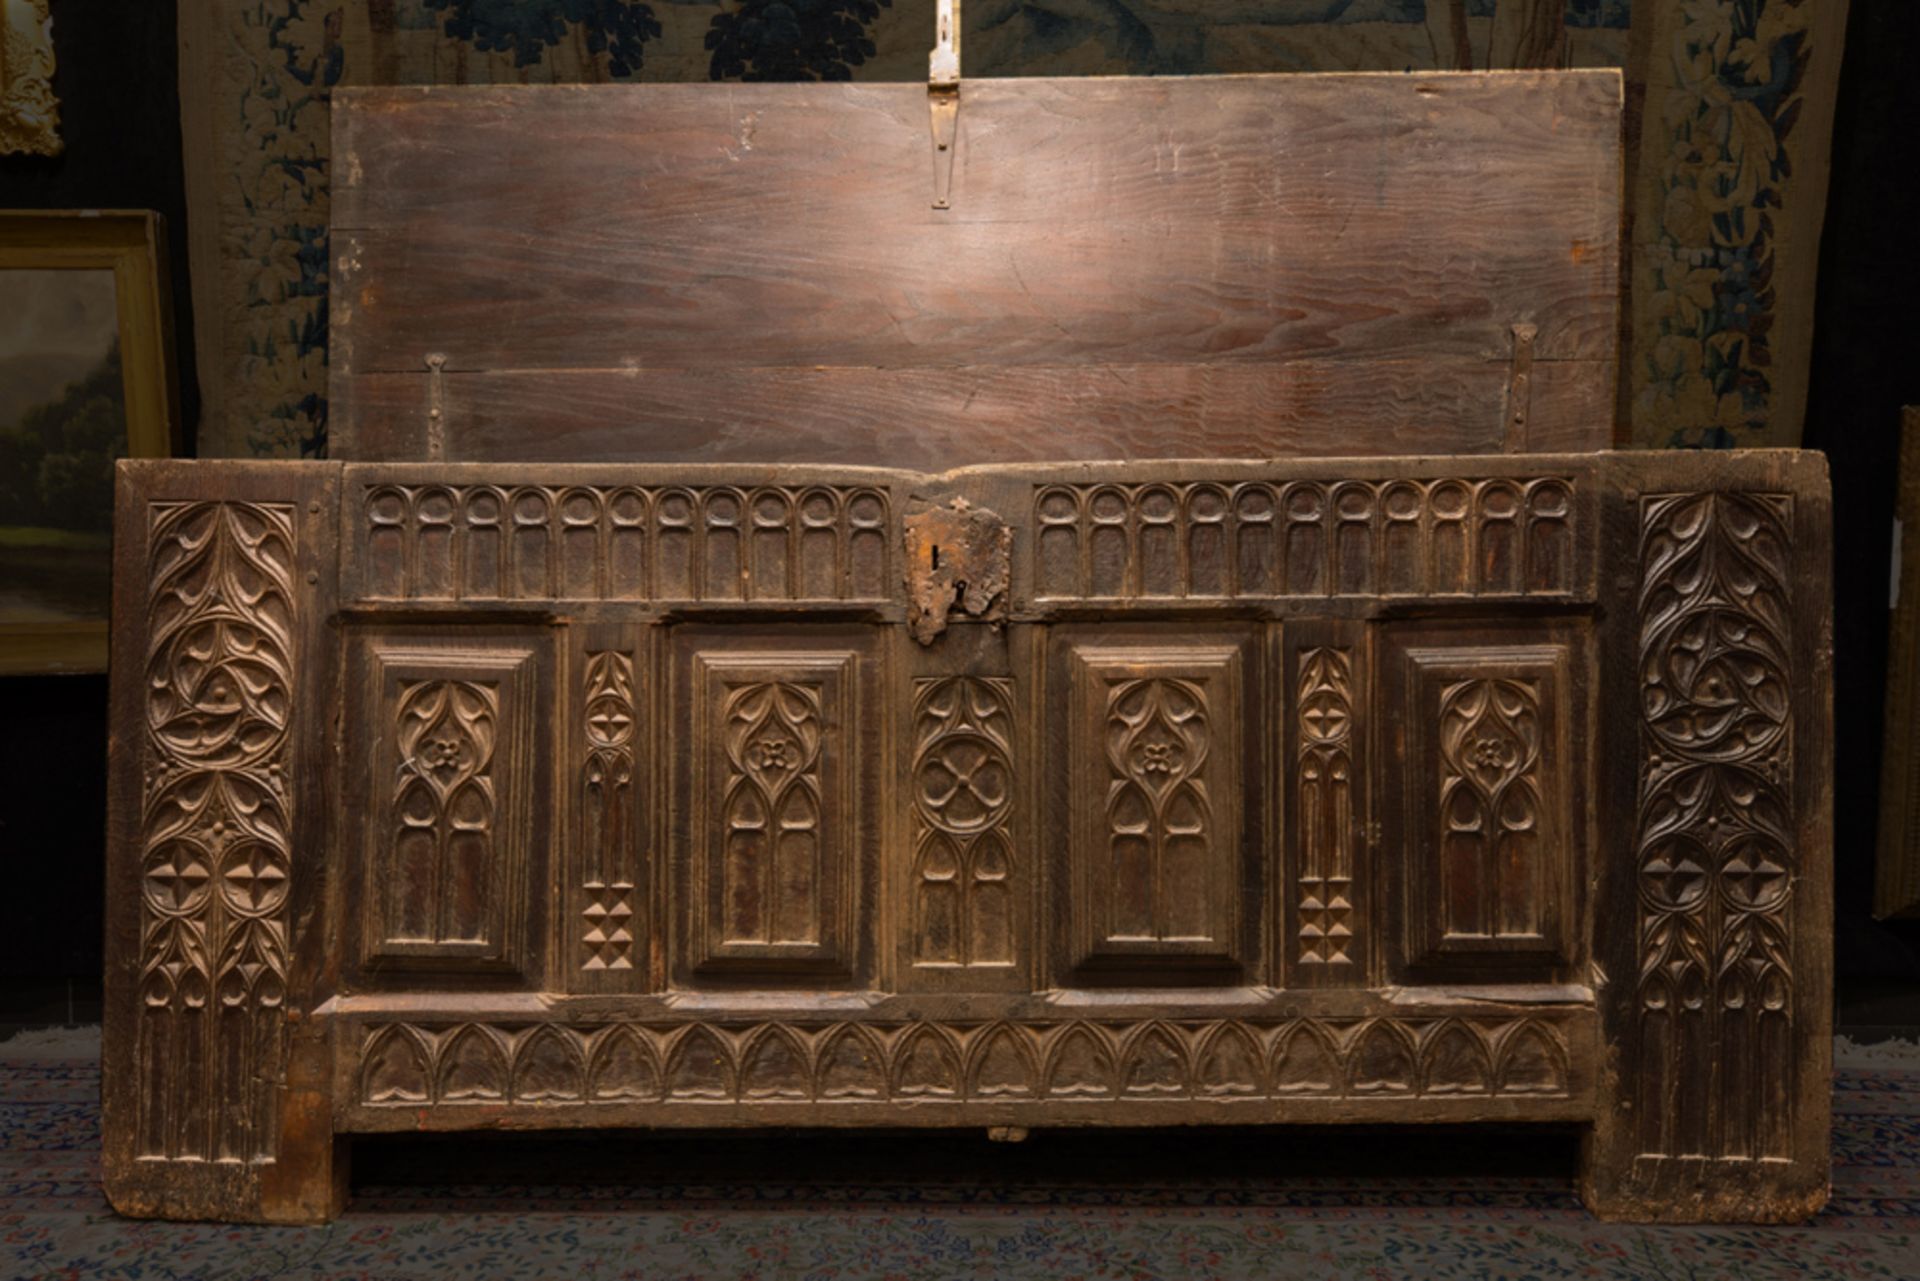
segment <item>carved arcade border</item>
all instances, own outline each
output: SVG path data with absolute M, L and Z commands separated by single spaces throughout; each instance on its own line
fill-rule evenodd
M 1793 764 L 1792 495 L 1768 493 L 1653 494 L 1642 499 L 1639 676 L 1642 692 L 1642 765 L 1638 811 L 1639 967 L 1636 984 L 1638 1150 L 1643 1158 L 1784 1159 L 1793 1157 L 1796 1046 L 1791 910 L 1796 869 Z
M 364 565 L 358 590 L 368 599 L 424 600 L 867 601 L 888 599 L 897 587 L 891 568 L 893 535 L 886 492 L 878 488 L 819 485 L 794 487 L 664 486 L 419 485 L 379 484 L 366 487 L 361 500 Z
M 592 1026 L 382 1023 L 359 1027 L 353 1097 L 361 1106 L 410 1108 L 486 1103 L 830 1103 L 1280 1099 L 1296 1097 L 1569 1097 L 1572 1090 L 1567 1022 L 1541 1016 L 1178 1021 L 944 1022 L 717 1025 L 620 1022 Z
M 286 908 L 292 872 L 289 728 L 295 691 L 294 507 L 285 503 L 159 502 L 148 507 L 148 573 L 139 996 L 133 1067 L 141 1080 L 135 1153 L 142 1158 L 242 1163 L 274 1157 L 278 1138 L 274 1099 L 283 1047 L 289 942 Z
M 1047 484 L 1034 490 L 1035 597 L 1042 600 L 1227 599 L 1355 596 L 1458 595 L 1477 597 L 1560 597 L 1576 590 L 1573 479 L 1556 477 L 1362 481 Z

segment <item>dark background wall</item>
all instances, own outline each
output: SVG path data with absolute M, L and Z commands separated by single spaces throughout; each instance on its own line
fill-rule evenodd
M 1833 176 L 1820 273 L 1806 444 L 1830 454 L 1836 495 L 1838 900 L 1837 943 L 1843 1002 L 1892 997 L 1909 1003 L 1898 1021 L 1920 1025 L 1920 923 L 1873 923 L 1869 913 L 1879 766 L 1887 597 L 1899 406 L 1920 401 L 1920 237 L 1920 122 L 1920 5 L 1910 0 L 1852 0 L 1833 146 Z M 0 905 L 0 1025 L 93 1016 L 98 1006 L 106 694 L 104 677 L 0 678 L 0 855 L 8 874 Z M 0 207 L 125 207 L 158 209 L 169 221 L 182 394 L 189 448 L 197 418 L 178 106 L 174 0 L 60 0 L 55 32 L 65 156 L 0 158 Z
M 1920 995 L 1920 922 L 1875 923 L 1870 916 L 1881 751 L 1893 518 L 1901 405 L 1920 404 L 1920 238 L 1920 81 L 1913 69 L 1920 52 L 1920 5 L 1910 0 L 1852 0 L 1836 111 L 1831 184 L 1819 274 L 1805 445 L 1828 454 L 1835 498 L 1837 967 L 1845 999 L 1898 990 Z
M 54 84 L 65 151 L 55 158 L 20 154 L 0 156 L 0 208 L 122 208 L 158 210 L 165 218 L 169 237 L 177 348 L 187 452 L 192 452 L 192 430 L 199 418 L 199 392 L 195 381 L 186 232 L 186 210 L 180 134 L 175 0 L 59 0 L 54 28 L 56 68 Z
M 104 676 L 0 677 L 0 862 L 7 871 L 7 889 L 0 897 L 0 1024 L 86 1014 L 96 1007 L 102 927 L 106 682 Z M 60 156 L 0 155 L 0 208 L 126 208 L 158 210 L 167 219 L 186 445 L 200 414 L 195 381 L 179 118 L 175 0 L 59 0 L 54 26 L 57 93 L 66 148 Z

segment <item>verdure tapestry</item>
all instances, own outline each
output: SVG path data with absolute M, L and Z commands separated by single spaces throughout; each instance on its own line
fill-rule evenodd
M 188 159 L 200 380 L 208 410 L 198 435 L 203 456 L 319 457 L 326 452 L 327 95 L 342 84 L 925 78 L 934 0 L 213 0 L 181 8 L 183 121 Z M 1815 264 L 1846 0 L 1564 0 L 1564 35 L 1544 57 L 1565 66 L 1624 66 L 1641 115 L 1628 183 L 1633 222 L 1630 325 L 1622 384 L 1623 442 L 1649 446 L 1790 445 L 1801 436 Z M 1409 71 L 1499 65 L 1507 55 L 1499 5 L 1537 8 L 1550 0 L 970 0 L 965 8 L 967 76 L 1370 70 Z

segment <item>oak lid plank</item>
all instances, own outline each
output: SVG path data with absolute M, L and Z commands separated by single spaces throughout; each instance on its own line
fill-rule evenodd
M 1536 362 L 1610 368 L 1617 357 L 1620 79 L 1607 72 L 968 81 L 963 96 L 953 210 L 933 211 L 925 87 L 913 84 L 351 89 L 335 97 L 333 380 L 336 455 L 391 457 L 392 433 L 374 419 L 395 396 L 360 384 L 397 376 L 423 380 L 429 353 L 454 374 L 511 374 L 608 404 L 608 370 L 666 388 L 634 397 L 632 438 L 555 436 L 552 457 L 655 458 L 650 408 L 715 373 L 705 418 L 751 423 L 770 417 L 733 399 L 772 383 L 779 409 L 809 423 L 872 416 L 872 386 L 910 387 L 937 406 L 966 401 L 982 367 L 1033 367 L 1035 385 L 1072 383 L 1071 369 L 1125 369 L 1157 385 L 1327 386 L 1326 404 L 1374 402 L 1346 431 L 1380 435 L 1378 449 L 1500 447 L 1502 405 L 1463 392 L 1508 358 L 1515 323 L 1537 325 Z M 1236 410 L 1227 397 L 1216 415 L 1241 415 L 1229 428 L 1190 442 L 1223 452 L 1326 450 L 1308 435 L 1264 429 L 1256 401 Z M 448 435 L 481 459 L 486 442 L 542 435 L 543 418 L 498 404 L 469 432 L 449 406 Z M 1432 370 L 1433 402 L 1396 405 L 1365 387 L 1385 363 Z M 1594 405 L 1588 447 L 1606 447 L 1611 406 Z M 882 374 L 803 378 L 802 371 L 843 369 Z M 1101 409 L 1124 413 L 1123 390 Z
M 1352 379 L 1338 362 L 1304 361 L 1283 365 L 975 366 L 957 369 L 741 368 L 706 370 L 529 370 L 448 374 L 442 391 L 447 420 L 442 457 L 462 461 L 613 461 L 870 463 L 935 470 L 990 462 L 1407 452 L 1414 449 L 1497 452 L 1505 366 L 1426 360 L 1379 363 L 1365 380 Z M 359 379 L 357 458 L 395 461 L 426 456 L 427 379 L 418 375 L 374 374 Z M 1395 424 L 1395 430 L 1355 431 L 1358 423 Z

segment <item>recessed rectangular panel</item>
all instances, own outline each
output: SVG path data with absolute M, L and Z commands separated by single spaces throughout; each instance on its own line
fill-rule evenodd
M 742 627 L 687 632 L 677 650 L 676 722 L 686 735 L 673 749 L 680 782 L 678 867 L 684 879 L 676 897 L 687 913 L 680 968 L 683 974 L 744 974 L 771 979 L 853 973 L 858 952 L 852 936 L 877 830 L 869 816 L 875 763 L 872 637 L 863 629 L 812 629 L 771 636 Z
M 366 714 L 353 728 L 349 760 L 365 764 L 358 804 L 362 819 L 364 858 L 360 902 L 366 963 L 375 968 L 510 972 L 524 970 L 533 857 L 536 811 L 543 812 L 549 737 L 535 711 L 551 695 L 550 647 L 544 635 L 524 629 L 464 628 L 456 636 L 420 631 L 366 635 L 359 644 L 360 669 L 366 673 Z
M 1069 632 L 1062 637 L 1064 690 L 1056 692 L 1055 713 L 1063 718 L 1050 742 L 1065 755 L 1053 767 L 1065 773 L 1065 822 L 1069 853 L 1065 892 L 1070 934 L 1069 967 L 1080 972 L 1240 971 L 1249 957 L 1242 934 L 1243 914 L 1259 915 L 1260 891 L 1243 880 L 1245 843 L 1259 835 L 1249 818 L 1247 771 L 1260 769 L 1249 731 L 1260 716 L 1254 637 L 1248 630 L 1218 631 L 1197 641 L 1191 627 L 1170 634 L 1147 628 L 1083 639 Z
M 1582 776 L 1584 751 L 1574 731 L 1576 662 L 1584 662 L 1583 637 L 1571 624 L 1507 625 L 1494 633 L 1462 627 L 1389 628 L 1383 669 L 1385 711 L 1401 723 L 1387 767 L 1399 781 L 1390 791 L 1396 826 L 1386 848 L 1403 852 L 1405 884 L 1398 900 L 1404 915 L 1405 963 L 1415 973 L 1444 975 L 1487 967 L 1550 970 L 1570 963 L 1571 890 L 1583 845 L 1583 830 L 1571 800 Z

